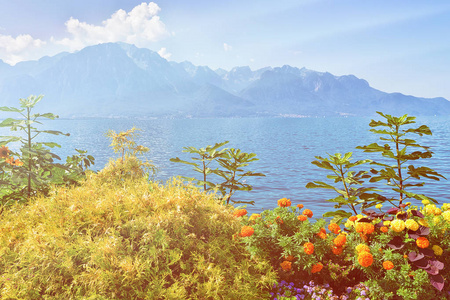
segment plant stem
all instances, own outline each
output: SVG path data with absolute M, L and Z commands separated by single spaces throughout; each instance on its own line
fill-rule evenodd
M 350 196 L 349 193 L 348 188 L 345 182 L 345 179 L 343 169 L 341 165 L 339 165 L 339 168 L 341 179 L 345 189 L 347 197 L 347 199 L 348 201 Z M 354 213 L 357 214 L 356 210 L 353 204 L 351 203 L 350 202 L 350 206 Z
M 31 134 L 30 115 L 30 107 L 27 107 L 27 119 L 28 123 L 27 126 L 28 144 L 28 172 L 29 170 L 28 177 L 28 197 L 30 197 L 31 193 L 31 139 L 32 141 Z
M 403 190 L 403 181 L 401 169 L 401 163 L 399 157 L 400 150 L 399 149 L 399 127 L 400 126 L 396 125 L 396 137 L 395 141 L 396 145 L 397 163 L 398 172 L 399 180 L 399 189 L 402 190 Z M 402 204 L 403 198 L 403 194 L 400 190 L 400 195 L 399 204 Z

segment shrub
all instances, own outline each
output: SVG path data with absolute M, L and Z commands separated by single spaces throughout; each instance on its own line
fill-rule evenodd
M 215 199 L 194 187 L 175 180 L 168 182 L 165 186 L 142 178 L 125 178 L 120 185 L 107 184 L 96 174 L 90 173 L 85 181 L 78 187 L 57 187 L 51 190 L 49 197 L 40 196 L 30 201 L 28 206 L 16 205 L 2 215 L 0 226 L 0 298 L 5 299 L 161 299 L 257 299 L 275 282 L 276 276 L 266 260 L 251 260 L 242 245 L 232 239 L 233 234 L 240 229 L 239 219 L 232 215 L 232 208 L 219 205 Z

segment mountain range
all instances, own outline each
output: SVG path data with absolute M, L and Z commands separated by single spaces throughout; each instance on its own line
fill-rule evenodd
M 27 61 L 11 66 L 0 60 L 0 106 L 18 106 L 18 99 L 34 94 L 46 95 L 39 105 L 39 111 L 49 111 L 65 117 L 220 117 L 273 116 L 333 116 L 372 115 L 377 111 L 398 115 L 450 115 L 450 101 L 443 98 L 422 98 L 404 95 L 399 93 L 386 93 L 373 88 L 367 82 L 352 75 L 340 76 L 286 65 L 281 67 L 268 67 L 252 71 L 249 67 L 236 67 L 228 71 L 221 69 L 213 70 L 206 66 L 196 66 L 189 62 L 169 62 L 151 50 L 138 48 L 133 45 L 122 43 L 108 43 L 87 47 L 75 53 L 61 53 L 52 57 L 44 57 L 37 61 Z

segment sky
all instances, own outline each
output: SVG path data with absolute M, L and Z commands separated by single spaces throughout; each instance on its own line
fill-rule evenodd
M 237 66 L 249 66 L 254 70 L 268 66 L 277 67 L 285 65 L 331 73 L 338 76 L 352 74 L 368 81 L 372 87 L 387 92 L 395 92 L 422 97 L 444 97 L 450 101 L 450 0 L 423 1 L 413 0 L 280 0 L 276 1 L 260 0 L 156 0 L 152 2 L 129 0 L 0 0 L 0 59 L 12 65 L 23 60 L 35 60 L 47 55 L 51 56 L 63 51 L 74 52 L 87 46 L 108 42 L 125 42 L 155 51 L 168 60 L 179 62 L 187 60 L 197 65 L 206 65 L 213 69 L 222 68 L 228 70 Z

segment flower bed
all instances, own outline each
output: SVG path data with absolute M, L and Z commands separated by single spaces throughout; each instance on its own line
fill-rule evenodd
M 383 211 L 381 205 L 377 205 L 377 210 L 365 210 L 363 215 L 355 215 L 346 219 L 340 224 L 321 218 L 312 220 L 313 212 L 301 204 L 292 207 L 290 199 L 279 199 L 277 208 L 247 217 L 242 212 L 236 217 L 240 218 L 243 228 L 240 234 L 235 235 L 247 248 L 253 259 L 269 260 L 278 273 L 280 280 L 270 291 L 272 299 L 439 299 L 450 299 L 449 279 L 450 211 L 450 204 L 445 204 L 439 207 L 424 199 L 421 206 L 414 206 L 409 203 Z

